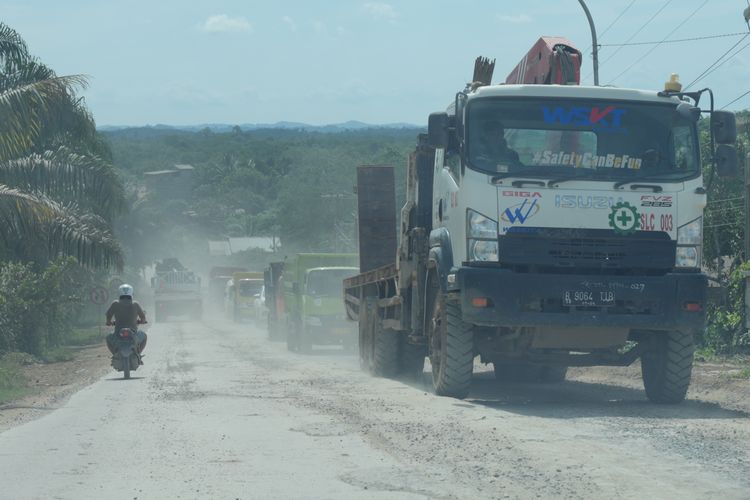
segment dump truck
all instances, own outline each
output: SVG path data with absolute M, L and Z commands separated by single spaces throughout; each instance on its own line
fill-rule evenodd
M 341 284 L 344 278 L 360 273 L 357 264 L 358 258 L 356 254 L 331 253 L 300 253 L 285 262 L 282 280 L 284 300 L 284 323 L 287 347 L 291 351 L 310 352 L 314 345 L 327 345 L 338 344 L 347 349 L 353 349 L 356 343 L 356 330 L 351 323 L 347 321 L 342 300 Z
M 247 269 L 243 267 L 219 266 L 214 266 L 209 271 L 208 295 L 213 305 L 220 309 L 224 307 L 226 284 L 232 277 L 235 272 L 247 272 Z
M 260 297 L 262 287 L 263 287 L 263 272 L 235 272 L 230 280 L 226 283 L 225 292 L 225 310 L 227 314 L 233 321 L 238 322 L 255 318 L 255 300 Z
M 282 261 L 278 262 L 271 262 L 264 271 L 264 283 L 265 291 L 264 298 L 267 311 L 267 327 L 268 335 L 270 340 L 284 340 L 285 333 L 285 329 L 283 325 L 284 311 L 285 313 L 284 303 L 283 284 L 282 279 L 285 263 Z
M 165 321 L 174 316 L 187 316 L 191 319 L 199 321 L 202 317 L 203 304 L 201 290 L 201 279 L 192 271 L 183 266 L 177 258 L 167 258 L 155 263 L 155 273 L 151 280 L 154 299 L 154 319 L 158 322 Z
M 358 168 L 358 201 L 361 274 L 343 281 L 347 317 L 358 322 L 360 366 L 379 376 L 408 377 L 423 373 L 425 356 L 430 362 L 435 393 L 463 399 L 470 390 L 475 357 L 492 364 L 498 381 L 557 382 L 565 379 L 568 366 L 627 365 L 640 358 L 646 397 L 657 404 L 683 401 L 691 378 L 695 337 L 705 326 L 707 277 L 701 270 L 703 211 L 707 202 L 701 162 L 698 122 L 704 114 L 710 122 L 711 169 L 718 176 L 737 175 L 735 115 L 714 109 L 710 90 L 683 91 L 676 75 L 671 76 L 663 89 L 647 90 L 579 85 L 581 53 L 568 40 L 553 37 L 537 43 L 501 85 L 491 85 L 494 61 L 478 57 L 472 82 L 455 94 L 446 110 L 429 115 L 427 134 L 421 134 L 407 164 L 406 201 L 396 225 L 392 169 L 367 166 Z M 698 106 L 709 94 L 708 108 Z

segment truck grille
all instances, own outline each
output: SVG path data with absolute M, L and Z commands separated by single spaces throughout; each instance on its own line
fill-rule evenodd
M 526 228 L 521 232 L 509 232 L 499 237 L 500 264 L 517 269 L 525 267 L 536 269 L 542 268 L 556 270 L 560 272 L 593 272 L 597 271 L 616 272 L 666 271 L 672 269 L 674 265 L 676 242 L 670 239 L 668 234 L 663 232 L 637 232 L 631 235 L 618 235 L 609 230 Z

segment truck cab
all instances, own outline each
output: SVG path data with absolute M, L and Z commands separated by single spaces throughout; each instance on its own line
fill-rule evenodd
M 236 322 L 240 322 L 249 319 L 253 319 L 256 313 L 255 302 L 260 295 L 263 284 L 263 272 L 235 272 L 227 283 L 225 290 L 225 309 L 228 315 Z
M 360 263 L 361 274 L 343 281 L 347 317 L 359 323 L 360 365 L 376 376 L 421 377 L 425 357 L 429 357 L 435 393 L 460 398 L 469 395 L 475 358 L 492 365 L 498 381 L 553 382 L 564 380 L 568 366 L 626 366 L 640 358 L 646 396 L 655 403 L 677 403 L 683 400 L 690 382 L 695 335 L 705 327 L 707 276 L 701 271 L 703 211 L 707 203 L 700 149 L 711 158 L 710 175 L 729 176 L 737 173 L 735 114 L 714 109 L 711 90 L 685 92 L 674 74 L 661 91 L 579 85 L 581 53 L 562 37 L 541 37 L 502 84 L 490 85 L 495 61 L 478 57 L 472 82 L 456 94 L 446 111 L 430 114 L 427 134 L 420 135 L 407 166 L 406 201 L 402 209 L 397 249 L 360 222 L 360 255 L 393 253 L 390 263 L 373 258 Z M 386 221 L 386 227 L 396 227 L 395 218 L 383 216 L 394 195 L 381 187 L 393 184 L 392 171 L 362 166 L 358 172 L 359 221 Z M 706 144 L 700 145 L 698 126 L 704 114 L 708 119 Z
M 447 112 L 431 115 L 429 136 L 434 149 L 432 226 L 429 236 L 429 263 L 432 292 L 426 303 L 434 325 L 449 313 L 459 315 L 462 326 L 474 331 L 475 352 L 494 365 L 498 378 L 527 373 L 565 373 L 556 367 L 595 364 L 627 364 L 641 356 L 647 395 L 656 402 L 676 402 L 685 397 L 692 364 L 693 336 L 704 327 L 707 278 L 701 271 L 703 209 L 707 203 L 702 172 L 698 127 L 700 94 L 571 85 L 485 85 L 459 94 Z M 710 109 L 718 174 L 735 170 L 734 117 Z M 432 334 L 430 358 L 440 366 L 442 343 Z
M 291 351 L 309 352 L 314 345 L 340 345 L 352 349 L 356 341 L 356 332 L 352 325 L 347 322 L 342 296 L 341 286 L 344 279 L 357 274 L 360 269 L 354 265 L 358 258 L 356 254 L 344 254 L 306 253 L 297 255 L 285 263 L 283 280 L 284 294 L 284 306 L 287 346 Z

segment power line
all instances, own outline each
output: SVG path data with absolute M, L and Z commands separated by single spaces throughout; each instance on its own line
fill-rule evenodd
M 705 36 L 688 38 L 669 40 L 641 42 L 610 44 L 599 44 L 600 47 L 615 47 L 638 46 L 645 45 L 679 43 L 684 42 L 695 41 L 738 36 L 743 35 L 747 35 L 747 32 L 737 32 L 735 33 L 728 33 L 716 35 L 709 35 Z
M 614 83 L 618 79 L 655 50 L 674 33 L 678 30 L 692 18 L 701 9 L 708 3 L 708 0 L 703 0 L 705 1 L 701 4 L 679 24 L 662 39 L 662 41 L 653 46 L 640 57 L 637 59 L 629 66 L 614 78 L 609 83 Z
M 722 110 L 733 104 L 747 95 L 750 94 L 750 90 L 749 90 L 733 100 L 721 108 L 720 109 Z
M 750 33 L 747 33 L 741 38 L 717 59 L 696 78 L 685 87 L 685 91 L 692 85 L 700 81 L 718 69 L 748 47 L 749 43 L 747 43 L 738 49 L 730 56 L 724 59 L 724 57 L 747 38 Z
M 709 76 L 718 69 L 726 63 L 730 61 L 750 45 L 750 41 L 748 43 L 738 49 L 733 53 L 716 66 L 703 76 L 699 78 L 696 82 L 701 80 Z
M 654 14 L 643 24 L 627 39 L 625 43 L 628 43 L 644 29 L 662 12 L 666 9 L 673 0 L 667 0 L 661 8 Z M 604 64 L 610 60 L 620 51 L 622 47 L 620 47 L 612 53 L 606 60 L 599 64 L 600 68 Z
M 636 0 L 632 0 L 617 16 L 598 36 L 599 41 L 614 25 L 632 6 Z M 587 51 L 593 47 L 590 45 L 582 52 L 586 53 Z M 599 44 L 599 48 L 604 45 Z
M 729 53 L 741 43 L 745 40 L 750 33 L 746 33 L 746 35 L 739 40 L 707 68 L 696 78 L 691 82 L 685 86 L 684 90 L 686 90 L 695 83 L 701 79 L 717 65 Z

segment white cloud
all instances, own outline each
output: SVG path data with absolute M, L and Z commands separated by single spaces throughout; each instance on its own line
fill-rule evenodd
M 376 19 L 384 19 L 393 22 L 398 16 L 398 14 L 390 4 L 377 2 L 368 2 L 363 5 L 363 10 Z
M 287 24 L 290 30 L 290 31 L 295 32 L 297 31 L 297 25 L 294 20 L 290 17 L 289 16 L 285 16 L 282 18 L 283 22 Z
M 514 15 L 516 16 L 504 15 L 498 15 L 497 18 L 499 21 L 504 22 L 516 24 L 527 23 L 532 22 L 533 19 L 529 16 L 525 14 Z
M 206 32 L 212 33 L 229 32 L 248 32 L 252 31 L 252 26 L 246 18 L 242 17 L 231 17 L 225 14 L 221 14 L 217 15 L 209 16 L 201 26 L 201 29 Z

